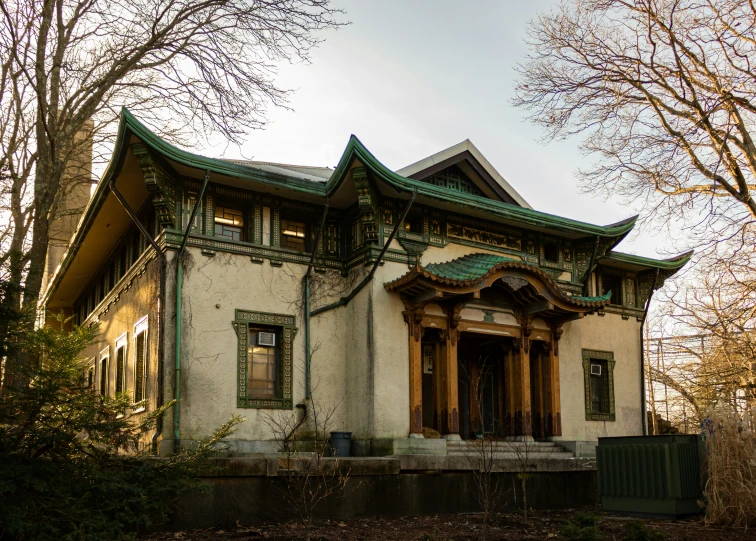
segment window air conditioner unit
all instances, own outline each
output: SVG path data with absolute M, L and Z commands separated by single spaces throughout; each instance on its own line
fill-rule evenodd
M 601 376 L 601 365 L 596 364 L 592 364 L 591 367 L 591 372 L 590 370 L 591 375 Z
M 260 346 L 275 347 L 275 333 L 269 332 L 258 332 L 257 337 L 257 345 Z

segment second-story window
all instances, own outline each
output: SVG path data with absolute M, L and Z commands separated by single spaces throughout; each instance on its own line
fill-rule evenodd
M 240 210 L 223 206 L 216 206 L 214 222 L 215 232 L 215 237 L 224 237 L 231 240 L 241 241 L 244 224 L 243 216 L 243 212 Z
M 297 221 L 286 218 L 282 218 L 281 223 L 281 247 L 302 252 L 307 251 L 306 232 L 306 223 Z

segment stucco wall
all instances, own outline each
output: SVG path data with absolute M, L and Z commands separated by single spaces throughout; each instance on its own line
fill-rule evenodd
M 246 256 L 217 253 L 213 258 L 202 255 L 198 249 L 190 248 L 184 287 L 181 426 L 181 440 L 197 440 L 206 436 L 235 413 L 247 418 L 233 437 L 239 452 L 267 452 L 274 448 L 254 443 L 276 438 L 263 417 L 296 414 L 296 410 L 283 411 L 237 408 L 237 338 L 231 323 L 236 309 L 295 315 L 298 330 L 293 345 L 293 404 L 304 402 L 304 324 L 300 288 L 306 265 L 285 264 L 281 267 L 251 263 Z M 399 296 L 385 291 L 384 284 L 408 272 L 407 264 L 386 261 L 377 271 L 373 280 L 347 305 L 312 318 L 312 379 L 316 405 L 327 408 L 338 405 L 330 427 L 352 431 L 355 439 L 407 437 L 409 429 L 408 343 L 407 326 L 400 313 L 405 309 Z M 560 347 L 562 418 L 564 440 L 589 440 L 602 435 L 640 434 L 640 385 L 638 324 L 635 319 L 623 320 L 619 315 L 608 314 L 566 324 Z M 616 422 L 585 421 L 582 348 L 614 351 L 615 357 Z M 329 302 L 351 290 L 367 269 L 355 269 L 348 279 L 336 274 L 314 275 L 314 279 L 334 284 L 332 295 L 318 298 L 313 308 Z M 481 250 L 452 243 L 444 249 L 429 247 L 422 262 L 445 261 Z M 166 337 L 174 336 L 169 323 Z M 172 385 L 166 384 L 167 393 L 172 394 Z
M 95 375 L 94 382 L 95 388 L 99 393 L 100 375 L 100 353 L 107 349 L 109 354 L 108 371 L 110 396 L 114 393 L 116 377 L 116 341 L 125 334 L 126 338 L 125 389 L 133 395 L 135 378 L 135 324 L 146 315 L 148 325 L 146 394 L 148 401 L 147 411 L 154 410 L 158 400 L 157 376 L 158 372 L 158 315 L 159 269 L 157 261 L 153 260 L 145 265 L 142 259 L 136 264 L 144 268 L 143 272 L 131 280 L 130 285 L 124 283 L 128 288 L 120 293 L 117 299 L 99 318 L 99 333 L 94 343 L 81 353 L 84 358 L 95 360 Z M 116 284 L 115 292 L 119 290 L 123 284 Z
M 620 314 L 606 313 L 603 317 L 595 314 L 565 325 L 565 331 L 560 341 L 560 383 L 562 414 L 562 440 L 594 440 L 599 437 L 608 436 L 641 435 L 642 431 L 641 416 L 640 323 L 634 318 L 623 320 Z M 609 351 L 614 353 L 615 364 L 614 373 L 615 421 L 587 421 L 585 411 L 585 391 L 582 349 Z

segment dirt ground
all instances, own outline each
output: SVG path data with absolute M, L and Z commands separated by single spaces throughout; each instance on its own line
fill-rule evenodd
M 476 540 L 481 538 L 481 514 L 458 514 L 420 517 L 405 517 L 394 519 L 360 519 L 341 521 L 321 521 L 313 524 L 311 535 L 313 541 L 379 540 L 424 541 Z M 659 519 L 634 519 L 598 513 L 600 537 L 601 541 L 654 541 L 661 539 L 668 541 L 688 540 L 695 541 L 725 541 L 756 540 L 756 529 L 747 531 L 705 525 L 701 517 L 693 517 L 678 521 Z M 574 515 L 574 510 L 556 512 L 535 511 L 527 523 L 518 514 L 498 514 L 491 519 L 487 540 L 553 540 L 566 539 L 562 532 L 563 527 Z M 305 528 L 299 523 L 251 525 L 239 525 L 232 529 L 215 529 L 153 534 L 142 538 L 143 541 L 156 541 L 179 540 L 187 541 L 234 540 L 267 540 L 276 541 L 305 539 Z M 629 522 L 642 520 L 646 532 L 652 535 L 645 537 L 628 537 Z M 654 532 L 661 532 L 661 536 L 654 536 Z

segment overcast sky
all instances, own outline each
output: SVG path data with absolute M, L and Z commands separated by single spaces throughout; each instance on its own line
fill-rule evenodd
M 335 166 L 351 134 L 355 134 L 380 161 L 395 170 L 469 138 L 503 176 L 535 209 L 602 225 L 618 221 L 638 212 L 619 200 L 580 194 L 574 171 L 590 164 L 590 159 L 580 155 L 575 141 L 543 144 L 538 141 L 542 133 L 524 120 L 524 112 L 509 104 L 514 91 L 515 65 L 524 59 L 527 52 L 524 40 L 527 21 L 556 4 L 551 0 L 462 2 L 447 0 L 334 0 L 335 5 L 346 10 L 352 25 L 322 34 L 326 41 L 312 54 L 312 64 L 281 65 L 278 82 L 281 86 L 295 90 L 290 102 L 292 111 L 277 109 L 269 111 L 270 123 L 266 130 L 251 133 L 241 149 L 220 144 L 203 151 L 206 155 L 252 159 L 304 165 Z M 668 254 L 672 249 L 666 228 L 655 228 L 634 234 L 620 245 L 619 250 L 650 256 Z

